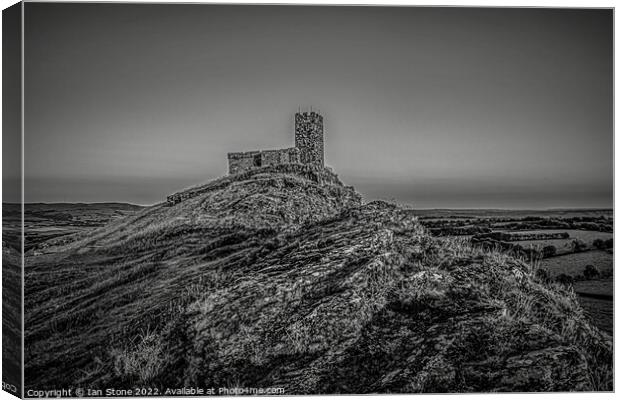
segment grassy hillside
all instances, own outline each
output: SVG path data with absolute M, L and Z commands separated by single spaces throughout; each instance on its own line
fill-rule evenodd
M 537 281 L 527 264 L 501 253 L 472 248 L 463 240 L 431 237 L 411 214 L 383 201 L 362 205 L 360 196 L 324 170 L 290 166 L 258 170 L 193 189 L 198 193 L 172 206 L 159 204 L 90 232 L 52 240 L 44 253 L 26 260 L 26 388 L 85 387 L 95 388 L 143 386 L 165 388 L 191 385 L 206 387 L 283 387 L 288 394 L 328 393 L 612 390 L 612 339 L 588 323 L 571 290 Z
M 21 299 L 22 295 L 21 290 L 22 285 L 21 266 L 21 259 L 19 247 L 16 249 L 3 240 L 9 236 L 3 232 L 2 265 L 2 327 L 3 331 L 2 338 L 2 381 L 7 384 L 7 390 L 17 395 L 21 394 L 22 362 L 22 345 L 21 341 L 22 335 L 22 304 Z M 15 392 L 11 391 L 12 387 L 15 387 Z
M 121 219 L 133 214 L 144 207 L 131 204 L 117 203 L 25 203 L 24 208 L 25 248 L 27 252 L 44 242 L 54 238 L 60 237 L 90 230 L 95 227 L 100 227 L 116 219 Z M 3 203 L 3 242 L 17 250 L 21 248 L 21 231 L 22 227 L 21 214 L 21 203 Z

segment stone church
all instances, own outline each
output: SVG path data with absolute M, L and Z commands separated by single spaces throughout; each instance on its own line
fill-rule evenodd
M 241 152 L 228 153 L 228 158 L 229 174 L 237 174 L 248 170 L 254 168 L 272 165 L 291 163 L 312 164 L 322 167 L 324 166 L 324 160 L 323 117 L 316 112 L 299 112 L 295 114 L 295 146 L 290 148 L 269 150 L 260 150 Z

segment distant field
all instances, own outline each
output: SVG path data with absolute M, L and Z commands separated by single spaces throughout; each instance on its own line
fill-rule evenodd
M 565 232 L 569 234 L 571 239 L 579 239 L 584 241 L 588 244 L 591 244 L 593 240 L 599 238 L 603 240 L 613 238 L 613 234 L 606 232 L 591 231 L 579 230 L 558 230 L 555 229 L 551 230 L 540 230 L 520 231 L 516 231 L 521 234 L 532 233 L 560 233 Z M 512 232 L 514 231 L 505 230 L 505 232 Z M 525 243 L 530 241 L 522 241 Z M 540 242 L 538 241 L 531 241 L 532 242 Z
M 610 234 L 613 232 L 613 213 L 609 210 L 560 210 L 536 211 L 519 210 L 515 211 L 505 210 L 409 210 L 410 213 L 418 217 L 421 223 L 435 236 L 465 235 L 487 233 L 495 231 L 519 231 L 523 232 L 545 230 L 549 231 L 556 230 L 591 231 L 596 232 L 606 232 Z
M 604 295 L 613 296 L 613 279 L 599 279 L 597 280 L 583 281 L 575 282 L 574 287 L 576 292 L 593 294 L 598 295 Z
M 93 203 L 89 204 L 81 203 L 72 204 L 64 203 L 34 203 L 25 205 L 24 219 L 25 231 L 25 246 L 27 250 L 49 239 L 80 232 L 105 225 L 112 220 L 132 215 L 144 207 L 136 205 L 121 203 Z M 16 249 L 20 247 L 21 211 L 21 204 L 3 203 L 2 213 L 4 241 L 9 245 Z
M 577 217 L 584 216 L 588 217 L 609 216 L 613 216 L 613 210 L 609 209 L 563 209 L 541 210 L 511 210 L 489 209 L 431 209 L 415 210 L 411 211 L 421 218 L 426 219 L 461 218 L 465 219 L 476 218 L 501 217 L 514 218 L 519 218 L 531 216 L 534 217 Z
M 554 276 L 563 273 L 573 276 L 583 273 L 584 268 L 589 264 L 594 266 L 601 272 L 608 272 L 613 271 L 613 255 L 604 251 L 596 250 L 584 252 L 569 254 L 556 257 L 547 258 L 540 261 L 540 267 L 548 269 L 551 275 Z
M 594 324 L 601 329 L 613 335 L 613 301 L 603 300 L 580 296 L 579 301 L 587 315 L 589 316 Z
M 572 252 L 571 247 L 571 239 L 561 239 L 539 240 L 519 241 L 513 242 L 519 244 L 525 248 L 529 248 L 530 247 L 534 248 L 539 247 L 543 247 L 551 245 L 555 246 L 557 250 L 556 254 L 567 254 Z
M 571 236 L 567 239 L 530 240 L 528 240 L 515 242 L 526 248 L 539 246 L 542 247 L 550 245 L 556 246 L 557 254 L 567 253 L 571 251 L 571 243 L 573 239 L 578 239 L 583 241 L 587 244 L 588 248 L 592 248 L 592 242 L 596 239 L 606 240 L 612 238 L 614 234 L 606 232 L 575 230 L 533 230 L 531 231 L 517 231 L 520 233 L 557 233 L 566 232 Z M 500 232 L 514 232 L 509 230 L 500 230 Z

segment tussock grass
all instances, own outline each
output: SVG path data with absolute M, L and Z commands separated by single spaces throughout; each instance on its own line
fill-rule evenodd
M 112 349 L 109 356 L 113 359 L 115 374 L 124 381 L 135 383 L 148 384 L 160 373 L 165 361 L 165 351 L 163 347 L 162 339 L 159 335 L 147 328 L 140 333 L 137 337 L 132 340 L 128 348 L 120 349 Z

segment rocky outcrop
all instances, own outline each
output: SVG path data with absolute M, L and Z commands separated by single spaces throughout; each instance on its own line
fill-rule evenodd
M 37 388 L 77 385 L 91 388 L 144 386 L 161 388 L 187 386 L 216 387 L 281 387 L 286 394 L 612 390 L 612 339 L 589 324 L 572 291 L 560 285 L 538 281 L 527 264 L 504 253 L 472 247 L 466 240 L 431 237 L 410 213 L 383 201 L 362 205 L 359 195 L 325 171 L 261 170 L 196 188 L 197 194 L 171 206 L 155 206 L 123 221 L 118 221 L 48 255 L 28 260 L 26 286 L 26 383 Z
M 319 185 L 344 186 L 337 176 L 331 169 L 308 164 L 275 164 L 264 167 L 252 169 L 232 175 L 227 176 L 197 187 L 184 190 L 173 194 L 167 197 L 166 205 L 171 206 L 185 200 L 226 187 L 231 183 L 245 181 L 257 175 L 272 174 L 286 174 L 307 179 Z M 354 194 L 353 187 L 347 188 Z

